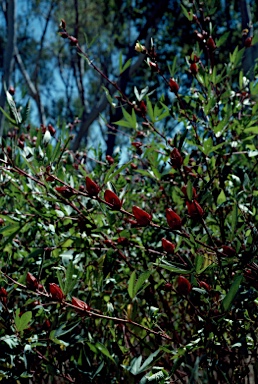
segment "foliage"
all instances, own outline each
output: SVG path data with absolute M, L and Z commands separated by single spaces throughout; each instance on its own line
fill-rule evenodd
M 4 383 L 29 382 L 99 382 L 117 383 L 180 382 L 203 383 L 244 383 L 246 377 L 257 374 L 258 278 L 257 251 L 258 243 L 257 118 L 257 103 L 258 85 L 256 78 L 248 80 L 241 70 L 242 59 L 250 47 L 237 47 L 228 55 L 223 53 L 224 36 L 218 40 L 214 29 L 206 30 L 200 8 L 195 16 L 190 5 L 182 8 L 182 13 L 199 32 L 195 34 L 192 51 L 187 54 L 185 74 L 190 85 L 182 87 L 180 78 L 175 75 L 176 64 L 169 62 L 170 72 L 154 45 L 147 49 L 140 41 L 135 50 L 146 55 L 144 68 L 154 80 L 162 81 L 166 92 L 157 100 L 144 84 L 139 84 L 129 96 L 93 62 L 89 61 L 91 68 L 116 89 L 114 101 L 122 107 L 123 117 L 114 123 L 131 141 L 126 164 L 118 155 L 104 159 L 100 151 L 94 150 L 94 157 L 84 152 L 74 152 L 70 149 L 71 135 L 66 127 L 42 126 L 35 130 L 25 123 L 29 105 L 24 113 L 18 110 L 11 94 L 7 93 L 8 108 L 4 112 L 10 123 L 9 135 L 1 141 L 0 210 L 1 261 L 0 302 L 0 377 Z M 63 19 L 60 31 L 66 42 L 73 45 L 82 58 L 89 60 L 88 55 L 75 37 L 71 35 Z M 211 0 L 209 9 L 202 12 L 212 13 Z M 171 133 L 171 125 L 179 127 Z

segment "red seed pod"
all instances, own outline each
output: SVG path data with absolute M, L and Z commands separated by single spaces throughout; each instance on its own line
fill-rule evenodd
M 176 245 L 164 238 L 162 238 L 162 246 L 164 250 L 165 251 L 169 254 L 174 254 L 175 246 Z
M 174 168 L 179 169 L 183 163 L 183 159 L 178 149 L 176 148 L 175 148 L 171 151 L 170 155 L 171 163 Z
M 120 245 L 128 245 L 129 243 L 129 242 L 128 238 L 122 237 L 121 237 L 117 239 L 117 243 Z
M 54 300 L 60 301 L 60 302 L 64 300 L 64 294 L 58 285 L 54 283 L 50 283 L 49 286 L 49 290 L 51 295 Z
M 97 183 L 96 183 L 91 179 L 88 177 L 86 177 L 86 188 L 89 195 L 90 196 L 97 196 L 100 190 L 100 188 Z
M 106 157 L 107 162 L 111 165 L 114 163 L 114 160 L 112 156 L 108 155 Z
M 136 164 L 135 163 L 131 163 L 130 165 L 132 169 L 137 169 L 138 168 Z
M 61 195 L 66 198 L 69 198 L 74 195 L 74 191 L 73 193 L 67 186 L 63 186 L 59 187 L 55 187 L 55 190 Z
M 247 37 L 244 42 L 244 46 L 247 48 L 251 46 L 252 45 L 252 41 L 253 37 Z
M 122 203 L 118 197 L 114 192 L 110 190 L 106 190 L 104 194 L 104 198 L 106 202 L 110 204 L 114 210 L 120 210 L 122 205 Z
M 133 146 L 137 148 L 141 147 L 143 145 L 142 142 L 132 142 L 132 146 Z
M 179 86 L 177 82 L 173 79 L 171 78 L 170 77 L 169 82 L 170 91 L 176 94 L 177 94 L 179 90 Z
M 216 49 L 216 45 L 212 37 L 210 36 L 207 41 L 207 46 L 210 50 L 214 51 Z
M 167 208 L 166 211 L 166 216 L 167 222 L 170 228 L 174 230 L 180 230 L 182 225 L 182 221 L 181 219 L 171 208 Z
M 198 67 L 196 63 L 191 63 L 190 68 L 191 73 L 194 75 L 196 75 L 198 72 Z
M 51 182 L 55 181 L 55 178 L 52 176 L 50 175 L 46 177 L 46 181 Z
M 166 291 L 171 291 L 173 287 L 173 285 L 172 284 L 167 282 L 166 284 L 165 282 L 164 289 Z
M 147 107 L 144 101 L 142 99 L 139 104 L 139 107 L 143 115 L 145 115 L 147 111 Z
M 236 252 L 235 248 L 234 248 L 230 246 L 224 245 L 222 246 L 223 252 L 223 253 L 227 255 L 228 256 L 232 257 L 235 256 Z
M 81 300 L 77 298 L 73 297 L 72 298 L 72 305 L 73 305 L 79 308 L 84 311 L 88 311 L 90 310 L 90 306 L 88 304 Z
M 137 206 L 133 206 L 132 208 L 133 214 L 136 219 L 138 224 L 141 226 L 145 226 L 149 225 L 152 219 L 152 215 L 145 211 L 139 207 Z
M 8 295 L 6 289 L 3 287 L 1 287 L 0 290 L 0 300 L 5 306 L 7 303 L 7 297 Z
M 196 219 L 202 217 L 204 215 L 204 211 L 197 201 L 195 200 L 191 201 L 193 202 L 187 201 L 186 200 L 186 204 L 188 209 L 188 213 L 191 218 Z
M 48 129 L 52 137 L 53 136 L 54 136 L 56 132 L 55 128 L 50 124 L 48 124 Z
M 192 288 L 191 283 L 183 276 L 179 276 L 177 280 L 177 290 L 178 290 L 180 294 L 186 295 L 189 294 Z
M 33 276 L 30 272 L 28 272 L 26 278 L 26 286 L 31 289 L 34 290 L 36 290 L 37 289 L 39 284 L 37 278 Z
M 200 281 L 199 284 L 199 286 L 207 291 L 207 292 L 211 290 L 211 286 L 205 282 L 204 281 Z

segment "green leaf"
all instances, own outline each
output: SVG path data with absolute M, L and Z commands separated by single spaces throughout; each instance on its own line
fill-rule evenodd
M 145 370 L 149 368 L 149 367 L 152 363 L 156 356 L 159 354 L 160 350 L 159 349 L 157 350 L 150 355 L 145 361 L 140 368 L 139 374 L 140 373 L 141 373 L 145 371 Z
M 18 125 L 22 122 L 20 114 L 18 111 L 16 107 L 16 105 L 12 96 L 7 90 L 6 92 L 7 102 L 10 108 L 12 114 L 14 118 L 17 125 Z
M 154 263 L 152 264 L 155 265 L 159 267 L 160 268 L 162 268 L 172 272 L 175 272 L 179 274 L 189 274 L 190 272 L 189 270 L 185 270 L 171 264 L 170 265 Z
M 227 311 L 231 308 L 232 303 L 238 291 L 238 290 L 243 278 L 243 275 L 236 275 L 234 281 L 231 286 L 228 293 L 227 294 L 223 300 L 223 302 L 222 302 L 224 310 Z
M 217 205 L 220 205 L 224 203 L 227 199 L 225 194 L 223 190 L 222 189 L 217 199 Z
M 142 273 L 137 280 L 135 285 L 134 288 L 134 297 L 137 293 L 142 287 L 145 281 L 150 277 L 151 273 L 151 271 L 146 271 Z
M 187 187 L 186 192 L 187 190 L 187 196 L 190 201 L 192 201 L 193 197 L 193 188 L 192 183 L 189 179 L 187 185 Z
M 72 261 L 69 262 L 66 272 L 65 284 L 64 289 L 64 294 L 67 295 L 67 294 L 72 292 L 73 289 L 77 282 L 77 275 L 75 278 L 74 275 L 75 270 L 74 265 Z
M 11 124 L 15 125 L 16 123 L 17 122 L 13 119 L 12 118 L 1 106 L 0 109 L 0 110 L 9 121 Z
M 111 355 L 110 354 L 108 350 L 102 343 L 98 342 L 95 345 L 95 346 L 100 352 L 111 360 L 115 363 L 115 361 Z
M 16 311 L 15 319 L 14 319 L 16 327 L 18 332 L 22 332 L 24 329 L 28 328 L 29 324 L 32 318 L 32 312 L 30 311 L 28 311 L 24 313 L 20 316 L 20 309 L 19 307 Z
M 130 277 L 128 284 L 128 291 L 129 295 L 133 300 L 134 296 L 134 286 L 136 278 L 136 271 L 133 271 Z

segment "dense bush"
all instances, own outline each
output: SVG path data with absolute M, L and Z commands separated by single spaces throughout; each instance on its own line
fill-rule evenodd
M 124 95 L 113 80 L 105 79 L 117 88 L 116 98 L 108 100 L 122 108 L 124 117 L 110 129 L 120 129 L 132 139 L 126 160 L 118 155 L 104 157 L 100 150 L 73 153 L 69 148 L 72 138 L 69 127 L 42 126 L 37 129 L 26 125 L 27 110 L 19 111 L 11 94 L 7 92 L 9 111 L 4 112 L 11 126 L 1 145 L 0 204 L 1 267 L 0 374 L 3 383 L 93 382 L 122 383 L 173 383 L 244 383 L 246 377 L 257 376 L 257 327 L 258 283 L 257 248 L 258 244 L 257 109 L 258 82 L 254 79 L 248 80 L 241 70 L 241 63 L 250 46 L 237 48 L 221 62 L 226 35 L 216 41 L 216 34 L 210 37 L 208 30 L 196 33 L 196 44 L 187 58 L 186 67 L 177 72 L 176 59 L 170 68 L 170 74 L 159 64 L 159 54 L 153 45 L 148 49 L 138 42 L 135 54 L 146 54 L 146 70 L 163 79 L 166 93 L 157 99 L 154 94 L 148 94 L 147 84 L 138 84 L 134 95 Z M 101 76 L 105 76 L 81 48 L 77 40 L 69 35 L 63 20 L 59 31 Z M 189 20 L 200 28 L 202 23 L 196 16 L 183 9 Z M 193 83 L 188 89 L 178 77 L 182 77 Z M 171 133 L 171 125 L 178 128 Z

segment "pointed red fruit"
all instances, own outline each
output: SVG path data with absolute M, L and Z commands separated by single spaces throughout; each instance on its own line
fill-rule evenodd
M 212 37 L 210 36 L 207 41 L 207 45 L 210 50 L 214 51 L 216 49 L 216 45 Z
M 38 288 L 39 284 L 37 278 L 33 276 L 30 272 L 28 272 L 26 278 L 26 286 L 31 289 L 34 290 L 36 290 Z
M 180 217 L 176 214 L 177 213 L 170 208 L 167 208 L 166 211 L 166 216 L 167 222 L 169 226 L 172 230 L 180 230 L 182 225 L 182 221 Z
M 223 253 L 227 255 L 228 256 L 232 257 L 235 256 L 236 252 L 235 248 L 234 248 L 230 246 L 224 245 L 222 246 L 223 252 Z
M 176 94 L 177 94 L 179 90 L 179 86 L 177 82 L 172 78 L 171 79 L 170 77 L 169 82 L 170 91 Z
M 64 298 L 64 294 L 58 285 L 54 283 L 50 283 L 49 286 L 49 290 L 51 295 L 53 299 L 62 302 Z
M 183 159 L 178 149 L 176 148 L 175 148 L 171 151 L 170 156 L 171 162 L 173 167 L 177 169 L 179 169 L 183 163 Z
M 195 200 L 191 201 L 193 202 L 187 201 L 186 202 L 187 207 L 188 209 L 188 213 L 191 218 L 196 219 L 197 219 L 203 216 L 204 215 L 204 211 L 197 201 Z
M 62 186 L 60 187 L 55 187 L 55 190 L 61 195 L 66 198 L 68 198 L 74 195 L 74 193 L 66 186 Z
M 77 298 L 73 297 L 72 298 L 72 305 L 73 305 L 84 311 L 88 311 L 90 310 L 90 306 L 88 304 L 81 300 Z
M 207 292 L 211 290 L 211 286 L 205 282 L 204 281 L 200 281 L 199 284 L 199 286 L 207 291 Z
M 86 188 L 89 195 L 90 196 L 97 196 L 100 190 L 100 188 L 97 183 L 96 183 L 91 179 L 88 177 L 86 177 Z
M 110 190 L 106 190 L 104 194 L 104 198 L 107 203 L 108 203 L 112 206 L 111 208 L 115 210 L 119 210 L 121 209 L 122 203 L 118 197 L 114 192 Z
M 145 211 L 139 207 L 137 206 L 133 206 L 132 208 L 133 214 L 136 219 L 138 224 L 142 226 L 146 226 L 149 225 L 152 219 L 152 215 Z
M 191 283 L 182 275 L 178 277 L 177 282 L 177 290 L 178 290 L 180 294 L 184 294 L 185 295 L 189 294 L 192 288 Z
M 194 75 L 196 75 L 198 72 L 198 67 L 196 63 L 191 63 L 190 68 L 191 73 Z
M 164 238 L 162 238 L 162 246 L 164 250 L 165 251 L 169 254 L 173 254 L 175 249 L 175 244 L 174 244 L 168 240 Z
M 114 162 L 114 160 L 112 156 L 108 155 L 106 155 L 106 159 L 109 164 L 112 165 Z

